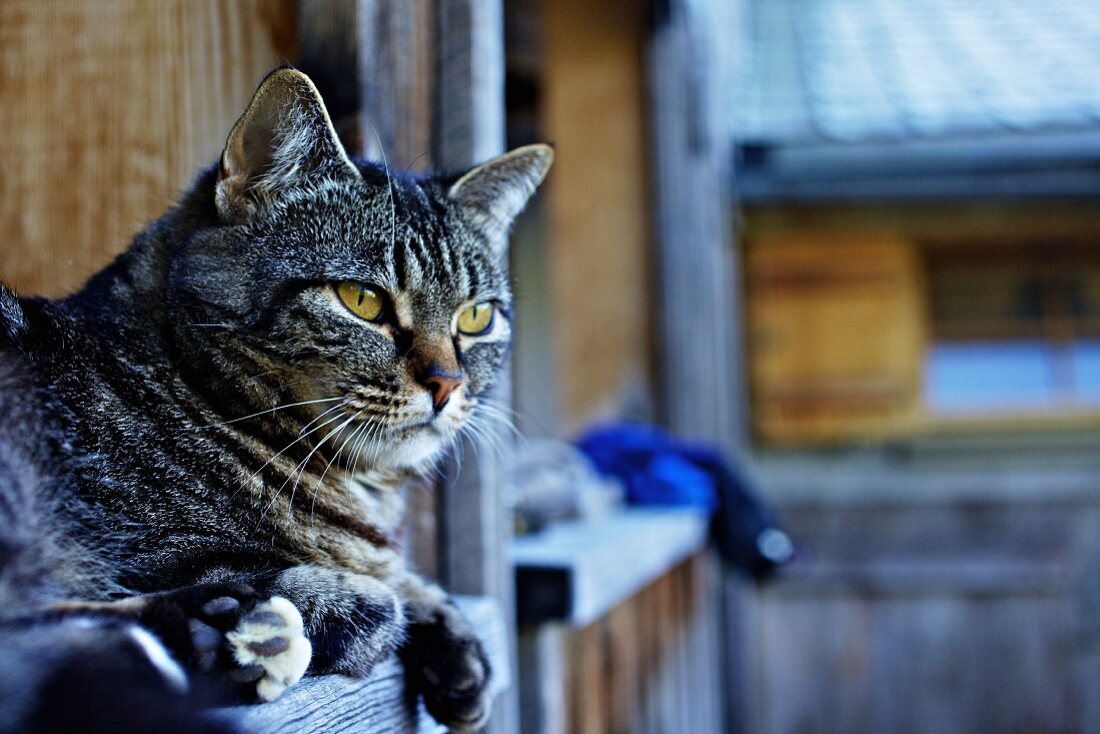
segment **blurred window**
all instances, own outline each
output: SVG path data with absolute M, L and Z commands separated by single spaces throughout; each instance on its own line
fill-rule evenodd
M 980 247 L 938 247 L 930 249 L 927 262 L 933 343 L 927 353 L 925 393 L 928 405 L 934 412 L 975 413 L 1071 409 L 1100 406 L 1100 253 L 1084 247 L 1056 242 L 1033 242 L 992 249 Z

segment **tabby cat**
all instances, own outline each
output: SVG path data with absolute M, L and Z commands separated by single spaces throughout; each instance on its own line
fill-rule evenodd
M 290 67 L 268 75 L 230 134 L 219 164 L 203 172 L 177 206 L 137 236 L 128 250 L 71 297 L 56 301 L 18 297 L 0 286 L 0 628 L 8 641 L 74 638 L 88 628 L 145 652 L 170 683 L 180 688 L 194 672 L 216 675 L 261 700 L 272 700 L 307 672 L 363 675 L 394 651 L 404 660 L 408 679 L 435 718 L 458 731 L 479 728 L 487 717 L 489 665 L 476 635 L 445 593 L 408 569 L 395 542 L 404 479 L 426 471 L 481 411 L 510 345 L 511 298 L 502 264 L 509 226 L 548 171 L 554 154 L 545 144 L 522 147 L 455 177 L 418 177 L 347 156 L 311 80 Z M 0 656 L 0 730 L 32 712 L 36 702 L 14 660 Z

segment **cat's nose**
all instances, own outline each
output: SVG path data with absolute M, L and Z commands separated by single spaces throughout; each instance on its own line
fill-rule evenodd
M 437 363 L 431 363 L 419 377 L 419 381 L 432 393 L 434 409 L 438 413 L 444 409 L 452 393 L 462 384 L 462 376 L 460 372 L 453 372 L 445 369 Z

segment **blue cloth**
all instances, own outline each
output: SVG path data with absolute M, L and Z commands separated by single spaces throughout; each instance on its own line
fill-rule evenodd
M 717 508 L 717 489 L 715 479 L 710 472 L 702 469 L 691 459 L 693 455 L 706 450 L 675 438 L 657 428 L 638 424 L 616 424 L 594 428 L 587 432 L 578 442 L 578 446 L 603 474 L 617 478 L 624 484 L 627 503 L 641 505 L 672 505 L 697 507 L 710 511 Z
M 601 473 L 622 481 L 629 504 L 697 507 L 712 513 L 712 536 L 724 561 L 758 581 L 768 578 L 780 567 L 790 562 L 795 554 L 793 542 L 777 522 L 773 513 L 755 494 L 741 475 L 726 461 L 717 447 L 678 439 L 652 426 L 625 423 L 598 427 L 590 430 L 578 441 L 578 446 Z

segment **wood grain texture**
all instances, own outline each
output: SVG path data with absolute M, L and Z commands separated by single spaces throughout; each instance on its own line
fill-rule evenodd
M 664 734 L 670 732 L 689 732 L 693 734 L 717 734 L 723 730 L 719 713 L 722 697 L 721 669 L 717 659 L 719 638 L 699 631 L 716 629 L 718 608 L 710 600 L 714 582 L 712 561 L 706 553 L 699 553 L 677 565 L 600 620 L 569 633 L 566 643 L 570 656 L 572 673 L 566 682 L 568 689 L 570 732 L 597 734 Z
M 21 292 L 56 296 L 69 292 L 121 250 L 144 224 L 162 214 L 202 167 L 215 161 L 229 130 L 265 73 L 285 58 L 295 58 L 295 4 L 290 1 L 171 0 L 153 3 L 136 0 L 113 0 L 92 3 L 13 0 L 0 5 L 0 124 L 5 132 L 0 147 L 6 170 L 0 184 L 0 229 L 5 233 L 0 252 L 0 274 Z
M 654 308 L 650 284 L 648 174 L 644 73 L 644 5 L 624 0 L 565 2 L 545 0 L 540 4 L 545 58 L 543 109 L 545 135 L 558 149 L 553 172 L 547 183 L 547 250 L 553 305 L 561 432 L 573 432 L 590 419 L 622 414 L 625 402 L 637 393 L 648 399 Z
M 703 550 L 679 556 L 600 615 L 579 625 L 568 622 L 521 626 L 521 677 L 522 729 L 526 734 L 590 733 L 595 734 L 664 734 L 669 733 L 714 734 L 725 731 L 723 713 L 722 635 L 720 609 L 713 592 L 718 582 L 713 558 Z M 630 569 L 629 553 L 614 562 L 605 556 L 605 579 L 614 571 L 622 573 Z
M 653 158 L 654 288 L 661 296 L 658 318 L 659 412 L 662 423 L 678 433 L 716 443 L 729 457 L 743 456 L 748 446 L 747 383 L 741 331 L 742 281 L 731 208 L 733 171 L 730 112 L 734 65 L 741 50 L 729 39 L 736 38 L 739 4 L 678 1 L 654 4 L 653 28 L 645 51 Z M 724 693 L 702 708 L 702 730 L 734 730 L 746 694 L 730 685 L 737 667 L 732 663 L 743 634 L 736 617 L 726 610 L 717 624 L 696 620 L 709 644 L 691 664 L 713 665 L 725 671 Z M 713 609 L 721 603 L 716 586 L 709 588 L 700 604 Z M 723 598 L 738 599 L 741 589 L 726 580 Z

